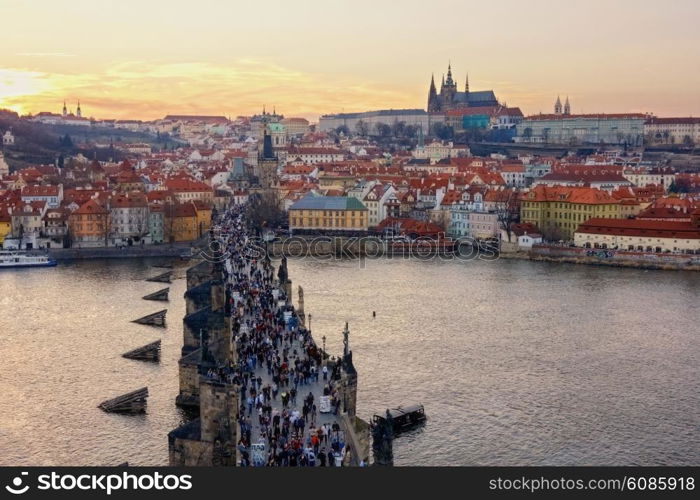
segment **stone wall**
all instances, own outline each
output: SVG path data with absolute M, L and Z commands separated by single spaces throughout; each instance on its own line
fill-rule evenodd
M 168 434 L 169 450 L 169 466 L 202 466 L 211 465 L 213 458 L 213 453 L 214 447 L 212 442 L 205 442 L 200 439 L 200 421 L 197 419 L 172 431 Z
M 700 270 L 700 254 L 649 253 L 606 249 L 590 249 L 575 247 L 568 247 L 548 245 L 534 245 L 529 254 L 530 258 L 536 260 L 546 260 L 562 262 L 589 264 L 623 267 L 631 267 L 647 269 L 664 269 L 673 270 L 677 269 L 692 270 Z
M 179 393 L 176 399 L 176 403 L 180 406 L 199 406 L 199 378 L 198 367 L 201 360 L 201 350 L 197 349 L 188 355 L 183 357 L 179 361 Z
M 370 425 L 365 421 L 356 416 L 351 416 L 344 412 L 340 421 L 340 425 L 346 436 L 346 445 L 350 445 L 350 452 L 347 458 L 349 463 L 346 465 L 358 466 L 362 463 L 369 466 L 370 442 Z

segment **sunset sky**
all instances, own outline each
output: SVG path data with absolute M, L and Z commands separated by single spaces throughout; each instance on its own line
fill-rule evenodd
M 494 89 L 499 99 L 528 113 L 550 112 L 557 95 L 570 96 L 574 113 L 651 111 L 660 116 L 700 116 L 700 3 L 696 0 L 588 0 L 584 3 L 543 0 L 500 0 L 495 2 L 459 0 L 405 1 L 370 0 L 158 1 L 149 0 L 87 1 L 0 0 L 0 106 L 23 113 L 60 112 L 64 98 L 73 110 L 79 98 L 84 115 L 105 118 L 155 119 L 169 113 L 233 115 L 257 113 L 264 104 L 287 116 L 303 116 L 313 119 L 324 113 L 395 108 L 425 108 L 431 72 L 438 83 L 450 60 L 461 91 L 468 71 L 472 90 Z

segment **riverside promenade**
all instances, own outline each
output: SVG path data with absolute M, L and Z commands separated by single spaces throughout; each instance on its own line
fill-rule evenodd
M 343 332 L 344 350 L 341 357 L 331 357 L 317 346 L 305 323 L 302 293 L 298 312 L 292 303 L 291 283 L 284 258 L 276 274 L 269 258 L 254 244 L 245 220 L 244 208 L 238 207 L 224 214 L 211 232 L 213 244 L 206 259 L 188 270 L 187 313 L 183 322 L 184 342 L 180 368 L 180 392 L 176 403 L 199 411 L 199 417 L 169 433 L 170 465 L 287 466 L 336 466 L 366 465 L 369 460 L 369 425 L 356 416 L 357 373 L 353 366 L 347 325 Z

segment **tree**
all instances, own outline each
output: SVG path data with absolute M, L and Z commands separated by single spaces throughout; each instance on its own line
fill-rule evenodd
M 104 244 L 105 248 L 109 246 L 109 238 L 112 233 L 113 225 L 113 221 L 109 204 L 106 208 L 106 213 L 102 215 L 103 224 Z
M 345 125 L 341 125 L 335 129 L 335 131 L 337 135 L 341 135 L 348 136 L 350 132 L 347 126 Z
M 669 187 L 669 192 L 678 194 L 683 193 L 689 193 L 691 190 L 691 188 L 689 180 L 685 178 L 678 178 L 673 181 Z
M 438 122 L 433 125 L 433 134 L 441 140 L 449 140 L 454 137 L 454 133 L 452 128 L 440 122 Z
M 499 226 L 506 234 L 509 242 L 511 242 L 513 228 L 512 225 L 520 221 L 520 198 L 519 191 L 515 189 L 508 189 L 497 192 L 498 199 L 496 203 L 496 212 Z
M 164 205 L 163 216 L 163 225 L 164 223 L 163 232 L 163 238 L 164 242 L 173 243 L 174 241 L 174 224 L 176 216 L 177 208 L 175 202 L 169 202 Z
M 355 128 L 357 135 L 364 137 L 366 137 L 369 131 L 369 127 L 367 123 L 362 120 L 360 120 L 356 123 Z
M 531 127 L 526 127 L 523 131 L 523 138 L 527 140 L 528 142 L 531 140 L 533 133 L 533 131 Z
M 405 126 L 404 130 L 404 134 L 406 138 L 412 139 L 416 137 L 418 129 L 419 128 L 414 125 L 410 125 L 410 124 Z
M 285 223 L 285 213 L 283 209 L 282 211 L 278 190 L 267 190 L 262 192 L 251 194 L 247 210 L 247 216 L 252 228 L 257 232 L 261 232 L 265 228 L 274 228 L 279 227 Z
M 485 138 L 487 133 L 486 129 L 476 127 L 472 127 L 465 130 L 463 134 L 464 142 L 471 144 L 477 142 L 482 142 Z
M 550 221 L 544 228 L 540 228 L 543 238 L 548 241 L 558 241 L 563 240 L 564 236 L 563 232 L 555 223 Z
M 685 135 L 683 138 L 683 145 L 691 147 L 694 146 L 694 142 L 690 135 Z
M 66 134 L 61 138 L 59 139 L 59 143 L 60 147 L 65 148 L 72 148 L 73 146 L 73 142 L 71 138 L 68 134 Z
M 136 215 L 136 219 L 135 224 L 137 232 L 137 237 L 140 242 L 145 236 L 146 236 L 150 233 L 149 222 L 149 212 L 146 204 L 144 207 L 140 207 L 135 215 Z
M 391 127 L 385 123 L 380 122 L 375 125 L 375 129 L 378 135 L 383 138 L 387 138 L 387 137 L 391 136 Z
M 393 135 L 397 138 L 402 137 L 405 135 L 406 125 L 404 121 L 395 121 L 392 126 L 392 131 Z

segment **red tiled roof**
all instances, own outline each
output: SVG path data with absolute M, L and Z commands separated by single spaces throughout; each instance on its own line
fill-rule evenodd
M 618 204 L 621 202 L 606 192 L 598 189 L 587 187 L 569 187 L 559 186 L 549 187 L 542 185 L 538 185 L 523 197 L 523 201 L 550 202 L 566 202 L 578 204 Z
M 191 179 L 183 178 L 171 178 L 164 181 L 167 188 L 174 192 L 211 192 L 213 188 L 202 182 Z
M 647 115 L 640 113 L 623 113 L 611 114 L 602 113 L 598 114 L 582 114 L 570 115 L 548 114 L 544 114 L 528 116 L 526 120 L 536 121 L 541 120 L 558 120 L 587 118 L 588 119 L 611 119 L 638 118 L 643 119 L 647 118 Z
M 90 199 L 73 212 L 73 214 L 81 215 L 84 214 L 107 214 L 108 212 L 107 210 L 94 200 Z
M 676 124 L 684 124 L 689 125 L 696 124 L 700 124 L 700 118 L 696 117 L 661 118 L 657 117 L 652 117 L 647 120 L 646 124 L 667 124 L 671 125 Z
M 651 220 L 594 218 L 587 221 L 579 226 L 577 232 L 581 233 L 594 234 L 632 236 L 655 238 L 700 239 L 700 228 L 688 222 L 676 222 Z
M 26 185 L 22 191 L 22 197 L 54 197 L 58 196 L 59 192 L 59 187 L 51 185 Z

